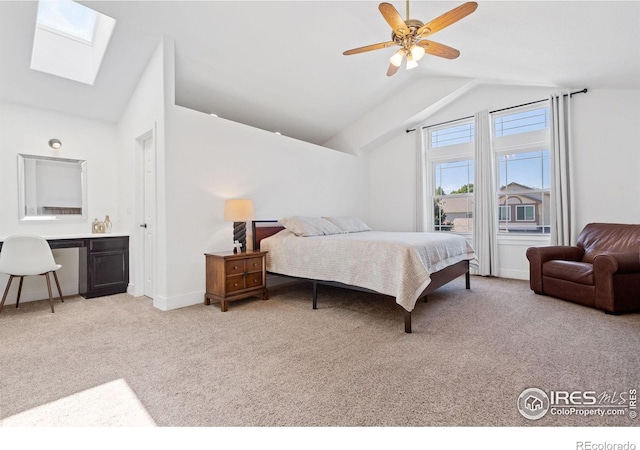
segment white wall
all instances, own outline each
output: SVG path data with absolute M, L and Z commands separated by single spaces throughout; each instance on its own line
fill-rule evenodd
M 579 94 L 573 97 L 574 128 L 573 132 L 576 155 L 574 162 L 574 186 L 576 194 L 576 231 L 580 231 L 588 222 L 595 221 L 640 223 L 640 185 L 636 181 L 640 166 L 640 91 L 591 90 L 585 94 Z M 366 152 L 365 156 L 369 161 L 371 182 L 369 219 L 373 226 L 383 229 L 413 230 L 415 218 L 415 132 L 405 136 L 403 131 L 399 131 L 394 139 L 375 149 Z M 558 88 L 480 85 L 434 113 L 424 121 L 423 125 L 431 125 L 472 115 L 482 109 L 494 110 L 546 98 L 551 92 L 558 92 Z M 501 276 L 528 279 L 528 262 L 525 256 L 526 249 L 532 245 L 545 245 L 544 238 L 501 237 L 499 245 Z
M 139 140 L 142 136 L 151 135 L 154 140 L 156 154 L 158 155 L 156 169 L 157 180 L 156 199 L 158 203 L 158 214 L 164 218 L 164 195 L 163 162 L 161 158 L 164 154 L 164 111 L 165 107 L 164 92 L 165 41 L 163 39 L 150 59 L 118 123 L 118 164 L 119 168 L 118 203 L 123 225 L 130 234 L 130 280 L 128 292 L 135 296 L 144 295 L 144 275 L 141 269 L 144 262 L 143 244 L 144 232 L 139 226 L 142 221 L 143 196 L 142 155 Z M 157 267 L 164 267 L 166 263 L 166 253 L 163 246 L 156 245 L 156 255 Z M 156 281 L 158 290 L 166 289 L 166 280 L 153 273 L 153 277 Z M 154 225 L 156 236 L 159 232 L 164 233 L 164 222 L 159 221 Z
M 578 232 L 589 222 L 602 222 L 640 223 L 640 122 L 640 91 L 636 90 L 594 90 L 574 97 L 574 123 L 576 127 L 574 135 L 574 145 L 575 151 L 573 163 L 576 198 L 576 228 Z
M 122 230 L 118 212 L 116 189 L 118 182 L 116 124 L 0 101 L 0 196 L 3 207 L 0 216 L 0 239 L 13 234 L 39 234 L 45 236 L 87 235 L 91 233 L 91 223 L 95 217 L 102 220 L 108 213 L 114 224 L 113 233 Z M 88 219 L 56 222 L 19 221 L 17 157 L 19 153 L 87 160 L 87 179 Z M 78 294 L 78 249 L 54 250 L 55 259 L 64 267 L 58 272 L 64 295 Z M 37 300 L 48 297 L 46 286 L 40 277 L 29 277 L 25 282 L 21 301 Z M 52 150 L 47 143 L 52 137 L 62 140 L 62 149 Z M 18 283 L 14 282 L 7 304 L 15 303 Z M 8 277 L 0 273 L 0 286 L 4 286 Z
M 387 101 L 374 108 L 366 114 L 324 143 L 327 147 L 354 154 L 384 145 L 394 138 L 396 133 L 404 130 L 409 125 L 421 120 L 429 114 L 431 110 L 452 101 L 470 90 L 477 82 L 465 78 L 425 76 L 399 90 Z
M 205 284 L 204 253 L 210 251 L 228 251 L 232 249 L 232 224 L 223 220 L 224 200 L 230 198 L 253 198 L 257 219 L 268 220 L 293 215 L 354 215 L 366 218 L 366 169 L 357 157 L 184 108 L 175 106 L 167 110 L 166 136 L 167 242 L 167 273 L 168 289 L 165 297 L 158 299 L 158 308 L 168 309 L 202 302 Z
M 158 211 L 154 307 L 166 310 L 202 302 L 205 286 L 205 252 L 231 249 L 233 224 L 223 221 L 224 200 L 228 198 L 248 197 L 254 200 L 257 219 L 273 219 L 296 214 L 314 214 L 357 215 L 366 219 L 366 168 L 357 157 L 205 114 L 175 105 L 174 82 L 174 45 L 170 39 L 164 38 L 152 58 L 119 124 L 121 181 L 119 197 L 122 214 L 131 232 L 132 283 L 140 279 L 134 268 L 142 257 L 138 224 L 141 205 L 139 187 L 140 183 L 137 139 L 151 127 L 155 127 L 157 171 L 156 203 Z M 135 295 L 142 295 L 140 286 L 132 285 L 129 291 Z
M 364 153 L 362 157 L 368 161 L 370 175 L 369 186 L 369 224 L 374 230 L 397 231 L 415 231 L 416 203 L 416 133 L 401 132 L 393 139 L 382 147 L 374 151 Z

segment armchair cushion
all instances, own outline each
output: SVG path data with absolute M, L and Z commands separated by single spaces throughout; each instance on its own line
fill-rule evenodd
M 542 273 L 543 277 L 548 277 L 562 279 L 584 285 L 594 285 L 594 268 L 593 264 L 573 261 L 553 260 L 543 264 L 542 269 Z

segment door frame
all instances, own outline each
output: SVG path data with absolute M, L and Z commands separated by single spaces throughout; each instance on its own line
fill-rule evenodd
M 145 183 L 144 142 L 148 139 L 152 139 L 152 150 L 154 153 L 154 178 L 157 189 L 157 134 L 155 126 L 139 136 L 135 140 L 135 191 L 136 195 L 135 206 L 135 212 L 133 216 L 132 233 L 135 242 L 134 281 L 134 287 L 132 295 L 139 297 L 145 295 L 145 273 L 146 269 L 145 233 L 146 229 L 140 227 L 140 224 L 145 223 Z M 152 277 L 153 283 L 153 300 L 157 291 L 157 266 L 154 264 Z M 157 258 L 157 236 L 153 240 L 153 250 Z M 157 225 L 157 208 L 154 206 L 153 219 Z M 154 202 L 158 201 L 154 194 Z

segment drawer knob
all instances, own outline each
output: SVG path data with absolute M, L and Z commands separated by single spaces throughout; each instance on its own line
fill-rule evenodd
M 237 264 L 235 267 L 234 265 L 234 270 L 237 270 L 238 268 Z
M 234 283 L 234 287 L 237 287 L 238 285 L 238 283 Z
M 257 263 L 253 263 L 253 265 L 255 268 L 258 264 Z

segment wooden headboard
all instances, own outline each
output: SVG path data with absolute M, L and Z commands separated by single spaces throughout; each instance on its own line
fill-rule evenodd
M 284 229 L 284 227 L 276 222 L 278 220 L 264 220 L 260 221 L 252 221 L 253 247 L 254 250 L 259 250 L 261 240 L 271 236 L 275 234 Z

